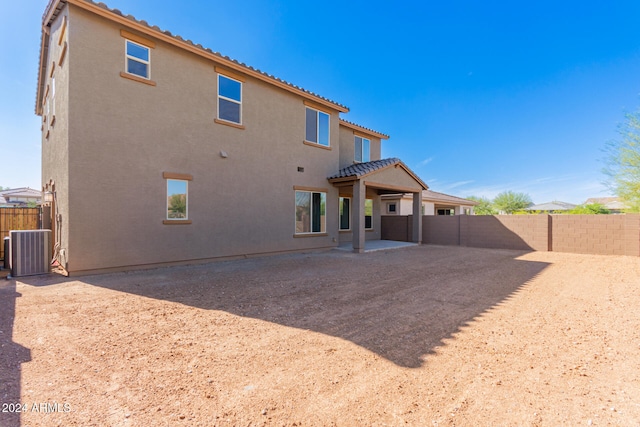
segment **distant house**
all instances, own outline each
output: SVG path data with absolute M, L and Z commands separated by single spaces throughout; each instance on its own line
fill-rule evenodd
M 554 201 L 530 206 L 525 209 L 527 211 L 539 211 L 545 213 L 559 213 L 568 211 L 574 209 L 577 205 L 565 202 L 559 201 Z
M 603 197 L 601 198 L 589 198 L 585 201 L 584 205 L 595 204 L 599 204 L 606 208 L 612 213 L 621 213 L 630 207 L 619 197 Z
M 479 205 L 475 201 L 429 190 L 422 190 L 422 215 L 474 215 L 474 206 Z M 411 215 L 413 199 L 410 194 L 392 194 L 380 196 L 384 204 L 382 215 Z
M 42 193 L 43 192 L 27 187 L 4 190 L 0 191 L 0 207 L 20 207 L 32 204 L 41 205 Z

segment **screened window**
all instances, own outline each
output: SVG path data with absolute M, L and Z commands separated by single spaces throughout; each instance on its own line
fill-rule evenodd
M 218 118 L 227 121 L 239 124 L 241 124 L 242 90 L 242 82 L 230 78 L 219 74 L 218 77 Z
M 322 192 L 302 191 L 295 191 L 295 234 L 316 233 L 326 233 L 326 193 Z
M 356 136 L 355 139 L 355 162 L 370 162 L 370 140 L 368 139 Z
M 317 144 L 328 147 L 330 145 L 329 138 L 329 114 L 316 110 L 306 107 L 306 127 L 305 140 Z
M 350 230 L 350 216 L 351 218 L 350 210 L 350 206 L 351 198 L 341 197 L 339 199 L 339 221 L 340 225 L 339 230 Z
M 129 40 L 126 40 L 126 72 L 146 79 L 150 79 L 150 49 L 142 45 L 133 42 Z
M 188 181 L 184 180 L 167 179 L 167 220 L 184 220 L 188 219 Z
M 365 229 L 373 229 L 373 221 L 372 223 L 373 215 L 373 200 L 371 199 L 366 199 L 365 202 Z

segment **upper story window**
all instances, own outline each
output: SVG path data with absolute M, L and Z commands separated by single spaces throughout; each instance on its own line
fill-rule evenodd
M 125 40 L 126 44 L 126 72 L 146 79 L 150 79 L 150 49 L 147 47 L 129 40 Z
M 355 136 L 355 156 L 354 160 L 357 162 L 370 162 L 370 140 L 368 139 L 357 136 Z
M 242 82 L 225 76 L 218 73 L 218 118 L 232 123 L 241 124 L 242 110 Z
M 308 142 L 315 143 L 327 147 L 330 145 L 329 132 L 329 127 L 330 117 L 327 113 L 307 107 L 306 108 L 306 127 L 305 140 Z

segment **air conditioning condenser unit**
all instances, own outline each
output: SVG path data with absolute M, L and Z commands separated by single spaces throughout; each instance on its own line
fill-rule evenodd
M 11 273 L 14 277 L 43 274 L 50 273 L 51 249 L 51 230 L 14 230 L 10 232 L 10 254 L 9 254 Z

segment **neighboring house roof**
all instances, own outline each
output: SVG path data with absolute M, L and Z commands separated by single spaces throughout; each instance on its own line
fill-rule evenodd
M 467 199 L 454 196 L 443 193 L 437 192 L 430 190 L 423 190 L 422 195 L 423 201 L 429 201 L 433 202 L 454 204 L 458 205 L 475 206 L 480 203 Z M 401 198 L 410 199 L 412 196 L 405 194 L 390 194 L 381 196 L 385 199 L 394 199 Z
M 42 198 L 42 192 L 37 190 L 32 189 L 28 187 L 22 187 L 18 188 L 5 190 L 0 191 L 0 196 L 3 196 L 3 198 L 8 199 L 20 197 L 23 198 Z
M 348 112 L 349 108 L 343 105 L 245 64 L 204 47 L 180 36 L 175 35 L 168 31 L 164 31 L 157 26 L 152 26 L 143 20 L 138 20 L 131 15 L 125 16 L 120 10 L 107 7 L 104 3 L 96 3 L 90 0 L 50 0 L 43 16 L 43 26 L 47 27 L 57 16 L 66 4 L 72 4 L 124 25 L 181 48 L 207 58 L 219 64 L 300 95 L 304 97 L 341 112 Z M 41 114 L 42 104 L 42 94 L 44 90 L 45 75 L 47 62 L 46 61 L 48 45 L 46 31 L 42 30 L 39 73 L 36 103 L 36 114 Z
M 570 203 L 559 201 L 551 201 L 553 202 L 548 202 L 527 207 L 525 210 L 534 211 L 555 211 L 570 210 L 576 207 L 576 205 Z
M 428 186 L 398 158 L 387 158 L 373 161 L 354 164 L 342 169 L 335 175 L 328 177 L 329 182 L 334 182 L 347 181 L 355 179 L 360 179 L 377 172 L 390 167 L 400 167 L 405 170 L 408 174 L 420 184 L 423 189 L 428 189 Z
M 610 209 L 620 210 L 630 208 L 627 204 L 618 197 L 604 197 L 600 198 L 589 198 L 585 201 L 585 205 L 597 203 L 603 205 L 605 208 Z
M 341 118 L 339 121 L 340 125 L 350 128 L 354 130 L 358 131 L 377 137 L 381 139 L 389 139 L 389 136 L 385 134 L 376 131 L 356 124 L 348 121 Z
M 470 205 L 475 206 L 479 204 L 479 203 L 472 200 L 461 198 L 454 196 L 450 195 L 429 190 L 425 190 L 423 193 L 423 200 L 454 203 L 462 205 Z

